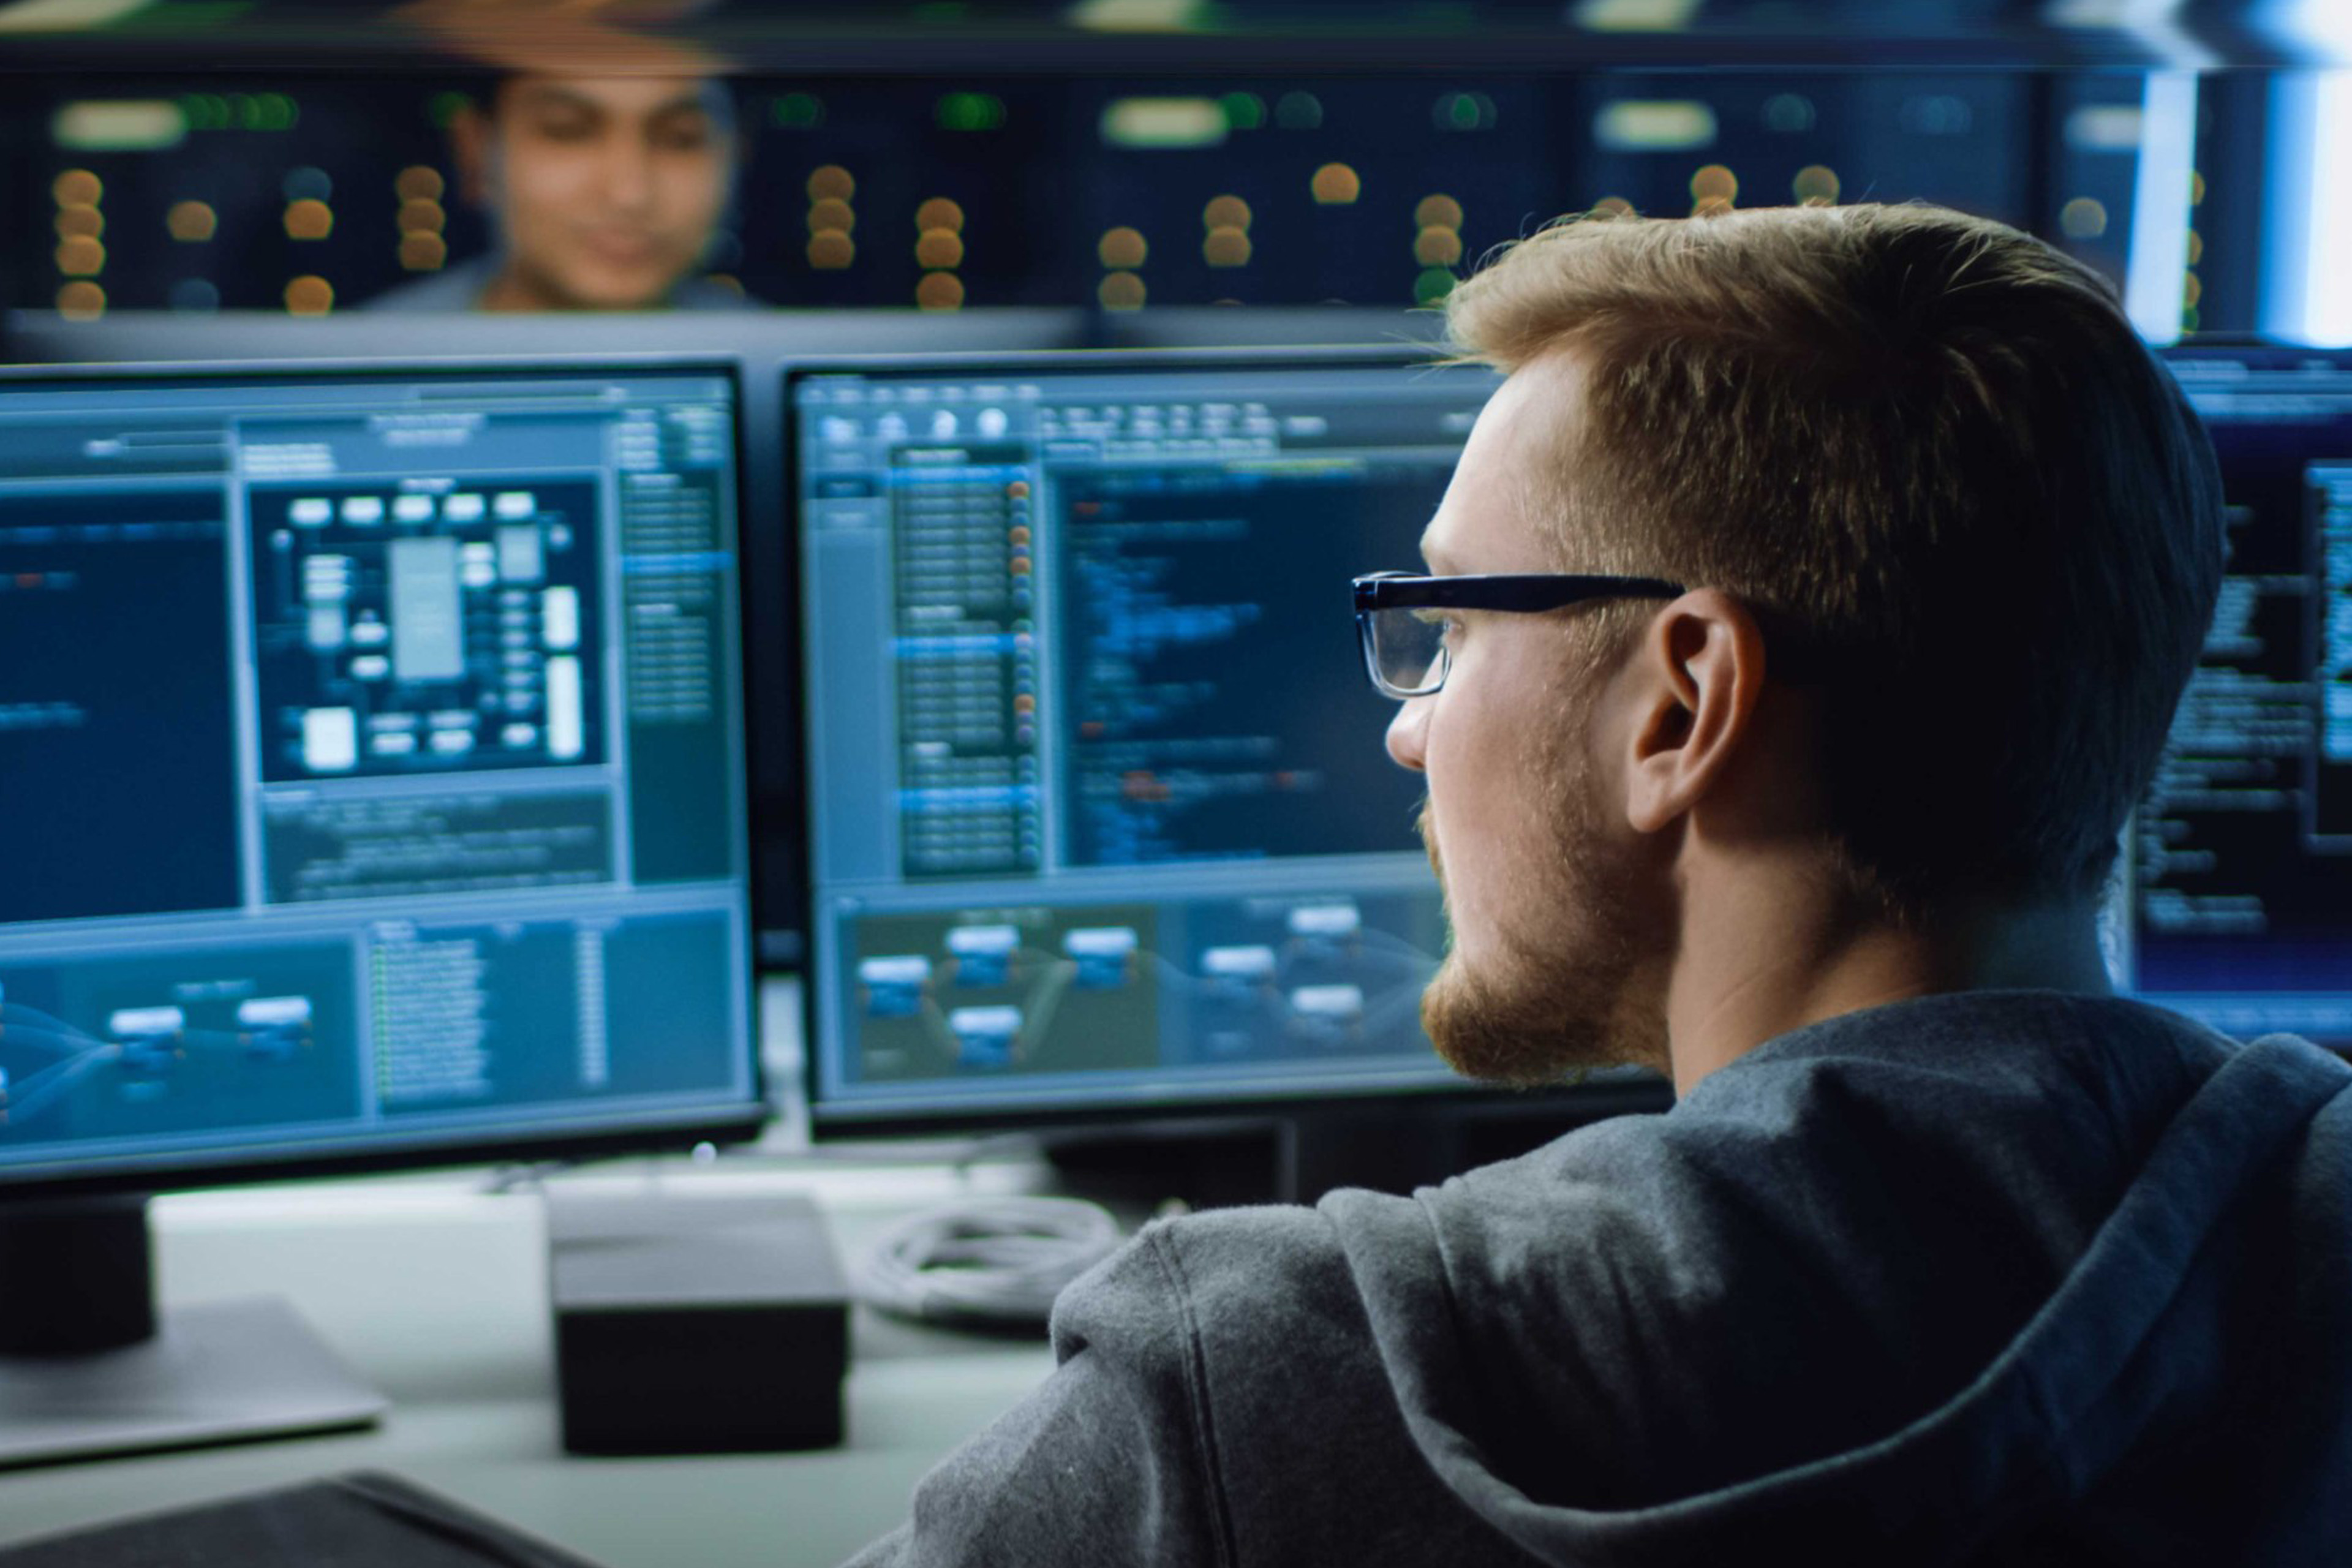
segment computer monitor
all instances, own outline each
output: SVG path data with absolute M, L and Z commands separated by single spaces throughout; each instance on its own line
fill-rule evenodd
M 2168 362 L 2207 426 L 2220 459 L 2227 521 L 2226 573 L 2215 624 L 2184 699 L 2155 784 L 2132 828 L 2116 962 L 2132 991 L 2243 1037 L 2286 1029 L 2338 1047 L 2352 1047 L 2352 352 L 2264 346 L 2188 346 L 2167 351 Z
M 809 1013 L 812 1125 L 820 1133 L 1286 1107 L 1455 1086 L 1422 1033 L 1417 1003 L 1445 942 L 1437 886 L 1413 827 L 1422 783 L 1385 755 L 1382 733 L 1395 709 L 1365 680 L 1347 587 L 1356 573 L 1409 566 L 1495 375 L 1402 351 L 1258 351 L 1243 355 L 1108 354 L 810 369 L 789 382 L 793 479 L 801 509 L 813 884 Z
M 230 374 L 126 370 L 0 377 L 0 1251 L 24 1244 L 58 1198 L 330 1169 L 540 1155 L 748 1134 L 762 1115 L 752 1028 L 737 555 L 736 379 L 724 363 L 609 362 L 377 367 L 317 364 Z M 43 1349 L 49 1308 L 91 1321 L 98 1286 L 0 1265 L 0 1349 Z

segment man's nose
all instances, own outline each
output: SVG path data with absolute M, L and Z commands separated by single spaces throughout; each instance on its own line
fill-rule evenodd
M 1426 727 L 1433 696 L 1407 699 L 1402 702 L 1386 733 L 1386 743 L 1389 753 L 1399 765 L 1414 772 L 1423 772 Z
M 604 163 L 604 183 L 608 200 L 619 207 L 636 207 L 648 204 L 655 191 L 652 152 L 640 138 L 616 134 L 607 146 Z

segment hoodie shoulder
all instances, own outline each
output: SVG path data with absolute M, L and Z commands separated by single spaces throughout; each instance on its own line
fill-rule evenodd
M 1218 1511 L 1251 1562 L 1343 1562 L 1369 1565 L 1524 1563 L 1528 1559 L 1472 1509 L 1433 1466 L 1408 1426 L 1413 1403 L 1397 1384 L 1416 1369 L 1391 1353 L 1366 1314 L 1369 1278 L 1437 1279 L 1426 1224 L 1411 1200 L 1353 1192 L 1343 1205 L 1358 1223 L 1339 1225 L 1326 1209 L 1276 1206 L 1210 1212 L 1149 1227 L 1122 1261 L 1072 1287 L 1055 1310 L 1056 1348 L 1097 1352 L 1108 1334 L 1182 1362 L 1183 1413 L 1218 1498 Z M 1385 1235 L 1378 1262 L 1367 1272 L 1364 1215 Z
M 1491 1434 L 1516 1488 L 1559 1506 L 1634 1509 L 1822 1458 L 1897 1428 L 1962 1388 L 2024 1326 L 2079 1258 L 2178 1110 L 2229 1056 L 2229 1043 L 2168 1015 L 2124 1002 L 2025 995 L 1927 999 L 1851 1016 L 1772 1041 L 1705 1081 L 1668 1114 L 1609 1121 L 1423 1194 L 1465 1335 L 1469 1373 L 1450 1400 Z

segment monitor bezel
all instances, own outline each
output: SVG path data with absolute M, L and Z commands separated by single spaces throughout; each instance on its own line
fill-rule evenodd
M 1455 1077 L 1355 1087 L 1334 1081 L 1307 1084 L 1295 1090 L 1045 1106 L 951 1106 L 915 1112 L 894 1107 L 863 1111 L 821 1093 L 817 934 L 824 910 L 814 858 L 816 805 L 812 792 L 803 819 L 809 943 L 801 991 L 803 1056 L 800 1077 L 812 1141 L 944 1135 L 951 1133 L 1198 1125 L 1295 1117 L 1331 1107 L 1376 1105 L 1422 1098 L 1463 1108 L 1529 1102 L 1527 1094 Z M 784 369 L 781 433 L 790 532 L 799 545 L 806 542 L 800 514 L 803 467 L 796 392 L 807 381 L 850 374 L 908 378 L 971 373 L 1061 374 L 1139 370 L 1381 369 L 1445 365 L 1442 344 L 1428 342 L 1250 345 L 1244 342 L 1223 346 L 846 356 L 796 361 Z M 1640 1068 L 1608 1068 L 1562 1089 L 1570 1096 L 1621 1097 L 1660 1081 Z M 803 757 L 812 756 L 816 703 L 803 696 Z M 800 561 L 800 625 L 806 628 L 806 595 L 814 590 L 804 561 Z
M 543 1133 L 515 1127 L 489 1134 L 473 1128 L 336 1149 L 298 1144 L 277 1155 L 226 1148 L 216 1160 L 194 1152 L 175 1152 L 149 1161 L 121 1156 L 87 1170 L 0 1166 L 0 1210 L 10 1205 L 440 1167 L 571 1161 L 745 1142 L 760 1137 L 774 1112 L 762 1061 L 751 859 L 755 839 L 748 776 L 748 732 L 751 704 L 746 620 L 752 609 L 751 575 L 743 568 L 745 539 L 746 375 L 740 359 L 709 353 L 499 353 L 475 355 L 0 365 L 0 390 L 129 384 L 395 380 L 433 375 L 593 375 L 599 373 L 703 374 L 725 379 L 731 401 L 736 595 L 733 658 L 738 689 L 739 775 L 735 782 L 741 830 L 735 846 L 742 902 L 738 956 L 746 988 L 741 999 L 750 1097 L 737 1107 L 628 1116 L 625 1126 L 593 1116 L 556 1121 Z

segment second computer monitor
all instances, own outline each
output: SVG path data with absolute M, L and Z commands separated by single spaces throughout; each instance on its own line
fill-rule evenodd
M 789 388 L 803 551 L 815 901 L 810 987 L 814 1113 L 819 1126 L 1189 1107 L 1448 1084 L 1419 1026 L 1418 1002 L 1445 941 L 1436 884 L 1413 827 L 1423 785 L 1384 754 L 1382 733 L 1395 709 L 1364 680 L 1348 596 L 1352 574 L 1418 564 L 1420 541 L 1496 376 L 1400 355 L 1262 353 L 1244 361 L 1165 355 L 807 373 Z

